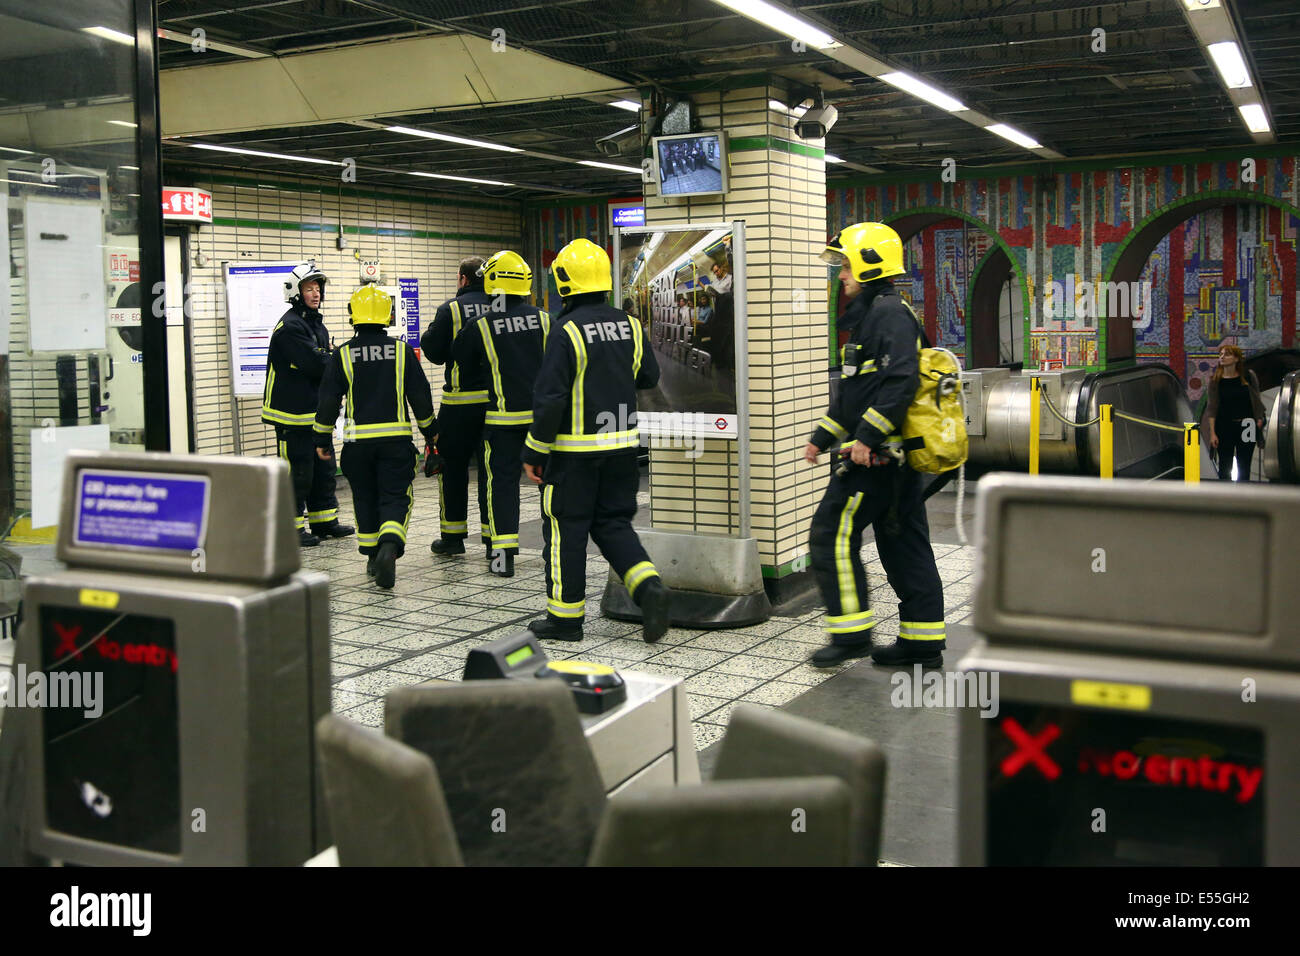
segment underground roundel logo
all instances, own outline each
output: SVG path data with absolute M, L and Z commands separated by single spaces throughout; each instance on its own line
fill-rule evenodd
M 726 429 L 728 423 L 726 418 L 719 416 L 715 421 L 715 426 L 718 430 L 722 431 Z

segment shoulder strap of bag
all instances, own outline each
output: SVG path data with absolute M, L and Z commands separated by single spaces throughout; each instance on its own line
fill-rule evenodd
M 929 348 L 933 347 L 925 331 L 924 323 L 906 299 L 901 296 L 895 289 L 891 294 L 899 299 L 902 304 L 917 322 L 921 348 Z

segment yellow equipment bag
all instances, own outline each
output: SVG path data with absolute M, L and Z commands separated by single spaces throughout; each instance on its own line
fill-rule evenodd
M 967 460 L 969 448 L 961 386 L 961 365 L 955 355 L 947 349 L 930 347 L 918 318 L 918 325 L 922 330 L 918 341 L 919 359 L 919 384 L 914 398 L 908 409 L 901 429 L 902 445 L 909 467 L 916 471 L 936 475 L 958 468 Z M 905 306 L 916 316 L 910 305 L 903 299 Z

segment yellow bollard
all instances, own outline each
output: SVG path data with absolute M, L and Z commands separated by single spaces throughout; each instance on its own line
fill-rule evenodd
M 1112 404 L 1102 404 L 1099 409 L 1100 413 L 1100 479 L 1113 479 L 1113 429 Z
M 1031 377 L 1031 396 L 1029 450 L 1029 474 L 1039 474 L 1040 412 L 1040 380 L 1036 377 Z
M 1185 483 L 1200 482 L 1200 451 L 1199 426 L 1194 423 L 1184 423 L 1184 461 Z

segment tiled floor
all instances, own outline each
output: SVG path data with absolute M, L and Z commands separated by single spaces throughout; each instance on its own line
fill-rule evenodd
M 469 547 L 465 556 L 452 559 L 432 556 L 427 547 L 438 535 L 438 507 L 435 483 L 422 479 L 418 481 L 406 556 L 398 564 L 398 582 L 390 594 L 377 589 L 364 575 L 364 563 L 352 540 L 329 541 L 303 552 L 304 566 L 331 574 L 334 710 L 365 725 L 382 725 L 382 695 L 391 688 L 432 678 L 459 679 L 467 650 L 489 640 L 525 629 L 544 609 L 542 555 L 526 543 L 539 540 L 537 494 L 530 488 L 523 489 L 523 544 L 512 580 L 490 576 L 481 548 Z M 844 668 L 811 668 L 805 661 L 824 642 L 819 610 L 794 617 L 775 617 L 760 625 L 735 631 L 673 629 L 653 646 L 641 641 L 639 625 L 600 618 L 599 604 L 607 572 L 607 564 L 592 549 L 589 555 L 586 638 L 580 643 L 546 642 L 547 653 L 556 658 L 575 658 L 684 679 L 689 690 L 696 748 L 703 749 L 721 738 L 732 709 L 738 701 L 779 708 Z M 967 620 L 974 562 L 968 547 L 935 543 L 935 552 L 945 589 L 948 622 Z M 898 631 L 896 603 L 877 560 L 873 543 L 864 548 L 878 619 L 877 642 L 891 642 Z M 339 495 L 344 521 L 350 521 L 351 505 L 345 481 L 340 483 Z M 474 508 L 470 510 L 471 545 L 477 540 Z
M 391 688 L 434 678 L 459 680 L 467 651 L 489 640 L 523 630 L 544 608 L 538 495 L 526 485 L 521 500 L 521 551 L 512 580 L 491 576 L 477 540 L 476 507 L 471 507 L 469 548 L 462 558 L 435 557 L 427 548 L 439 534 L 436 483 L 420 477 L 415 484 L 415 502 L 406 555 L 398 564 L 397 584 L 391 592 L 381 591 L 367 578 L 353 539 L 332 540 L 302 552 L 304 567 L 327 572 L 331 579 L 331 608 L 333 709 L 365 725 L 382 726 L 382 695 Z M 702 750 L 722 737 L 731 710 L 738 701 L 777 708 L 848 668 L 813 668 L 806 660 L 824 642 L 819 609 L 740 630 L 671 630 L 654 646 L 643 643 L 638 625 L 601 618 L 598 610 L 608 567 L 593 546 L 589 548 L 586 638 L 578 643 L 546 642 L 547 653 L 555 658 L 575 658 L 684 679 L 689 690 L 696 746 Z M 946 619 L 950 625 L 968 621 L 974 563 L 973 548 L 957 545 L 951 530 L 951 494 L 941 494 L 930 502 L 935 555 L 945 587 Z M 877 615 L 876 641 L 889 644 L 898 632 L 896 603 L 870 541 L 863 549 Z M 23 555 L 25 575 L 57 569 L 50 546 L 10 546 Z M 338 492 L 343 521 L 353 522 L 348 484 L 340 478 Z

